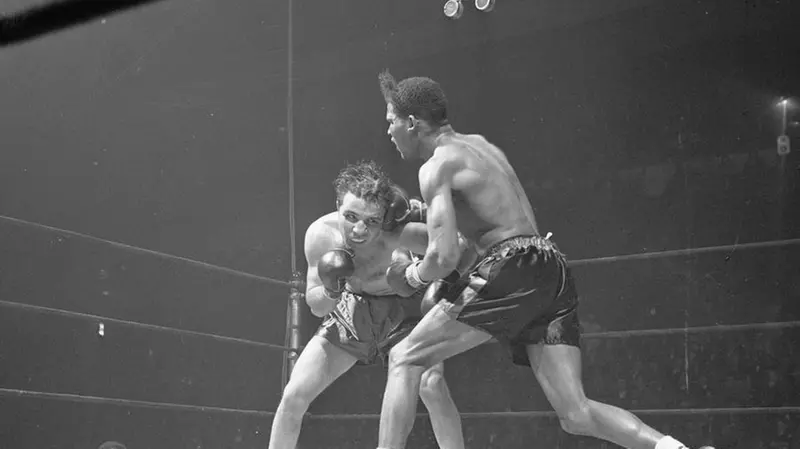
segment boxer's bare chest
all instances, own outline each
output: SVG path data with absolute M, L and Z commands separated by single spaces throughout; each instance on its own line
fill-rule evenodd
M 357 293 L 362 293 L 374 295 L 384 295 L 392 292 L 385 279 L 385 274 L 391 260 L 392 249 L 384 247 L 362 251 L 356 250 L 354 260 L 356 268 L 355 273 L 348 279 L 348 283 L 351 290 Z

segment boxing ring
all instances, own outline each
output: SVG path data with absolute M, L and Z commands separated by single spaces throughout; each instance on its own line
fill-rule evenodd
M 292 60 L 292 7 L 289 1 L 289 43 L 286 110 L 289 257 L 284 278 L 274 278 L 110 240 L 17 217 L 0 215 L 0 329 L 6 329 L 0 342 L 0 417 L 7 426 L 0 434 L 0 442 L 10 449 L 41 447 L 83 447 L 105 449 L 153 447 L 266 447 L 274 410 L 297 357 L 314 326 L 304 302 L 304 263 L 297 241 L 307 223 L 297 221 L 296 170 Z M 734 291 L 739 282 L 763 283 L 764 294 L 782 294 L 788 309 L 800 294 L 791 279 L 800 277 L 791 264 L 800 258 L 800 237 L 575 259 L 571 261 L 581 298 L 586 389 L 613 404 L 622 401 L 646 421 L 684 436 L 693 446 L 710 439 L 719 447 L 791 448 L 800 445 L 800 405 L 786 398 L 797 392 L 796 377 L 800 315 L 791 310 L 759 310 L 758 298 Z M 529 371 L 510 368 L 498 346 L 490 343 L 446 362 L 446 376 L 463 417 L 466 447 L 560 447 L 612 447 L 596 441 L 565 435 Z M 306 416 L 299 447 L 374 447 L 386 369 L 379 367 L 355 367 L 320 397 Z M 28 19 L 4 23 L 3 47 L 154 1 L 138 0 L 99 9 L 96 2 L 53 2 L 60 10 L 33 10 Z M 419 413 L 408 447 L 436 447 L 426 413 Z M 733 298 L 731 302 L 752 312 L 749 319 L 713 307 L 707 296 Z M 645 286 L 622 277 L 652 280 L 661 290 L 659 300 L 648 300 Z M 762 395 L 745 400 L 727 401 L 729 391 L 750 389 Z M 671 363 L 643 360 L 652 348 L 662 348 Z M 752 273 L 754 280 L 727 278 L 717 267 L 721 264 L 736 274 Z M 715 354 L 713 348 L 731 346 L 729 354 Z M 629 389 L 643 394 L 640 398 L 628 397 Z M 754 439 L 768 435 L 770 442 Z
M 138 329 L 148 332 L 204 341 L 224 343 L 233 352 L 281 354 L 282 367 L 270 366 L 269 370 L 280 371 L 280 381 L 283 386 L 296 354 L 302 349 L 301 333 L 302 283 L 299 272 L 285 280 L 271 279 L 199 262 L 7 217 L 0 217 L 4 236 L 36 235 L 51 242 L 74 242 L 107 248 L 114 258 L 129 259 L 131 254 L 179 265 L 185 265 L 201 272 L 214 272 L 215 277 L 245 279 L 259 285 L 280 286 L 288 291 L 286 338 L 285 343 L 280 344 L 114 318 L 112 314 L 95 314 L 42 306 L 4 298 L 0 302 L 7 326 L 9 315 L 14 316 L 58 317 L 72 319 L 84 324 L 79 331 L 108 345 L 127 329 Z M 267 433 L 273 412 L 269 410 L 247 410 L 207 405 L 196 405 L 95 396 L 53 391 L 36 391 L 19 388 L 1 387 L 0 396 L 6 401 L 38 400 L 47 403 L 60 403 L 115 406 L 145 410 L 183 411 L 210 416 L 212 422 L 215 416 L 244 416 L 261 423 L 258 428 Z M 319 412 L 310 412 L 301 442 L 317 440 L 312 435 L 316 432 L 325 433 L 329 439 L 333 429 L 339 427 L 334 434 L 344 439 L 352 424 L 365 421 L 371 423 L 365 427 L 375 435 L 356 435 L 369 442 L 376 438 L 378 414 L 374 413 L 358 413 L 330 412 L 332 398 L 345 394 L 348 389 L 359 388 L 363 395 L 367 391 L 379 398 L 383 378 L 379 369 L 355 368 L 355 375 L 344 379 L 343 385 L 334 384 L 320 400 L 325 403 Z M 584 347 L 589 348 L 615 340 L 678 338 L 684 340 L 687 352 L 691 337 L 733 338 L 737 335 L 757 335 L 767 332 L 795 331 L 800 328 L 800 320 L 674 328 L 586 332 Z M 749 252 L 777 249 L 788 250 L 800 246 L 800 239 L 786 240 L 626 255 L 572 261 L 572 265 L 578 274 L 584 268 L 647 261 L 705 256 L 722 257 L 734 250 L 745 255 Z M 778 418 L 800 413 L 800 406 L 751 407 L 719 406 L 706 408 L 689 408 L 639 409 L 634 411 L 644 418 L 686 416 L 702 416 L 704 420 L 718 416 L 747 416 L 755 414 Z M 515 421 L 529 419 L 543 420 L 557 430 L 558 424 L 552 411 L 496 411 L 486 412 L 466 411 L 462 413 L 470 445 L 470 422 L 481 419 L 499 426 L 498 420 Z M 483 383 L 462 366 L 472 356 L 468 353 L 448 363 L 448 378 L 454 377 L 455 402 L 468 409 L 478 408 L 481 400 L 458 395 L 467 385 Z M 420 413 L 412 441 L 418 447 L 435 447 L 425 420 L 426 414 Z M 122 437 L 97 443 L 104 449 L 139 446 Z M 689 388 L 691 370 L 688 351 L 679 366 L 681 381 Z M 500 364 L 503 358 L 494 353 L 491 343 L 473 351 Z M 267 435 L 258 434 L 254 440 L 242 439 L 242 447 L 258 447 L 266 442 Z M 5 237 L 2 242 L 4 251 L 13 253 L 13 246 Z M 6 361 L 13 360 L 6 347 L 3 351 Z M 512 377 L 526 377 L 531 373 L 519 373 Z M 55 248 L 50 250 L 51 256 L 59 250 Z M 324 425 L 336 421 L 338 426 Z M 523 405 L 518 397 L 515 405 Z M 4 281 L 9 281 L 7 272 Z

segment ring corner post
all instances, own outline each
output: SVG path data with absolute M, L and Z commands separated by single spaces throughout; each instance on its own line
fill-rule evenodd
M 291 278 L 287 318 L 287 337 L 289 350 L 285 353 L 284 368 L 282 383 L 282 389 L 285 388 L 298 357 L 302 346 L 302 339 L 301 330 L 302 324 L 301 303 L 304 298 L 304 283 L 302 279 L 302 273 L 294 271 Z

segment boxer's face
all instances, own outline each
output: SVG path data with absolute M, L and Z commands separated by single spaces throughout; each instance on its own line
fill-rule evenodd
M 364 200 L 349 192 L 340 200 L 339 211 L 339 223 L 340 229 L 348 244 L 353 246 L 366 245 L 374 241 L 380 236 L 384 213 L 383 208 L 377 203 Z
M 387 106 L 386 119 L 389 125 L 387 132 L 403 159 L 412 159 L 418 157 L 417 144 L 411 118 L 404 118 L 396 114 L 392 104 L 388 102 Z

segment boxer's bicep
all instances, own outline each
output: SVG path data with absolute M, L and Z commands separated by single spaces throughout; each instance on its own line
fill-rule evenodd
M 307 265 L 306 288 L 306 293 L 316 287 L 323 285 L 318 273 L 317 266 L 323 254 L 333 248 L 335 243 L 330 235 L 330 231 L 324 226 L 317 222 L 311 224 L 305 233 L 304 249 Z
M 398 241 L 398 246 L 409 250 L 415 254 L 424 254 L 428 245 L 428 232 L 426 224 L 422 223 L 406 223 L 400 233 Z
M 442 257 L 449 259 L 456 258 L 459 253 L 459 245 L 455 215 L 455 213 L 452 203 L 452 196 L 451 191 L 447 188 L 443 188 L 433 195 L 429 205 L 427 229 L 428 237 L 428 248 L 434 250 Z
M 453 168 L 448 160 L 437 161 L 432 158 L 420 171 L 420 185 L 421 191 L 428 205 L 427 215 L 428 253 L 435 253 L 438 258 L 451 263 L 457 262 L 460 252 L 455 210 L 452 198 L 451 180 Z
M 306 295 L 311 290 L 322 285 L 323 285 L 321 280 L 318 274 L 318 271 L 316 265 L 314 266 L 309 266 L 307 270 L 306 283 Z

